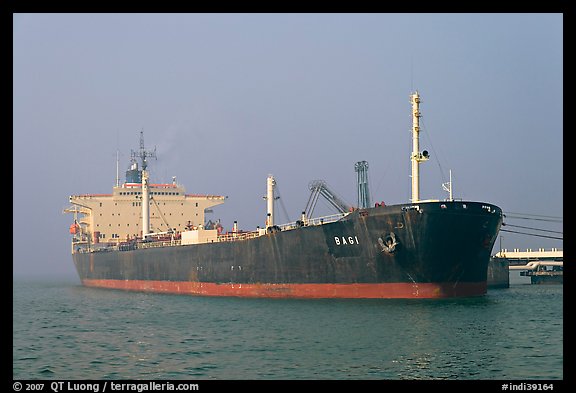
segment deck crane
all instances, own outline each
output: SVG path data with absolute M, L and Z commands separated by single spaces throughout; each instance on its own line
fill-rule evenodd
M 351 211 L 351 207 L 346 203 L 344 202 L 329 188 L 327 183 L 323 180 L 314 180 L 309 183 L 309 187 L 311 194 L 308 200 L 306 207 L 304 211 L 306 217 L 311 217 L 317 202 L 320 195 L 326 199 L 339 213 L 346 213 Z

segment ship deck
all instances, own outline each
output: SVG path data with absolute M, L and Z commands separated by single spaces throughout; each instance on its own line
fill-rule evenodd
M 144 240 L 139 238 L 128 241 L 120 241 L 116 243 L 107 242 L 105 243 L 93 243 L 85 241 L 77 241 L 72 243 L 73 253 L 107 252 L 116 251 L 123 251 L 152 248 L 165 247 L 174 247 L 183 245 L 178 233 L 164 233 L 160 234 L 151 234 Z M 350 212 L 342 213 L 292 222 L 276 226 L 276 230 L 283 231 L 293 230 L 305 226 L 317 226 L 332 223 L 340 220 L 350 214 Z M 217 235 L 216 242 L 231 242 L 242 241 L 256 238 L 266 235 L 267 229 L 258 229 L 254 231 L 245 231 L 229 232 Z

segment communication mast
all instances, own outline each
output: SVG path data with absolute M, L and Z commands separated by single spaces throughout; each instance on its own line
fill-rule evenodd
M 142 170 L 146 170 L 147 166 L 147 162 L 146 159 L 147 157 L 151 157 L 156 159 L 156 146 L 153 151 L 151 150 L 146 150 L 144 146 L 144 142 L 143 131 L 142 129 L 140 132 L 140 147 L 139 151 L 137 151 L 131 150 L 131 158 L 133 162 L 137 159 L 135 158 L 141 158 Z
M 156 148 L 152 151 L 147 151 L 144 146 L 143 129 L 140 133 L 140 148 L 138 152 L 131 150 L 131 157 L 133 162 L 136 163 L 136 158 L 140 158 L 142 163 L 141 179 L 142 185 L 142 236 L 144 240 L 150 232 L 149 204 L 150 202 L 149 191 L 149 178 L 147 169 L 147 163 L 146 158 L 151 157 L 156 158 Z

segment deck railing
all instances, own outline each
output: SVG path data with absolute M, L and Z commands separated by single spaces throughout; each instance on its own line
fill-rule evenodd
M 305 227 L 306 226 L 314 226 L 326 224 L 336 222 L 351 213 L 347 212 L 345 213 L 340 213 L 321 217 L 305 219 L 303 223 Z M 289 223 L 280 225 L 281 231 L 294 229 L 300 227 L 299 221 Z
M 94 252 L 126 251 L 130 250 L 151 248 L 181 246 L 181 239 L 153 241 L 151 238 L 146 241 L 134 243 L 121 243 L 115 244 L 111 243 L 105 244 L 100 243 L 98 247 L 93 244 L 89 245 L 84 242 L 77 242 L 75 248 L 73 242 L 73 252 L 79 252 L 79 253 Z M 322 225 L 338 221 L 350 213 L 346 212 L 327 216 L 308 219 L 284 224 L 278 226 L 282 232 L 295 229 L 305 226 L 315 226 Z M 217 235 L 217 242 L 230 242 L 239 241 L 256 238 L 265 235 L 267 232 L 263 230 L 258 230 L 247 232 L 231 232 L 224 234 Z

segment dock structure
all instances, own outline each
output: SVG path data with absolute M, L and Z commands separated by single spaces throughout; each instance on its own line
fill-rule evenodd
M 503 288 L 508 288 L 510 285 L 509 262 L 507 259 L 491 257 L 488 265 L 487 276 L 487 283 L 488 289 Z
M 534 261 L 563 261 L 563 251 L 553 247 L 551 250 L 546 250 L 540 247 L 537 251 L 530 249 L 521 252 L 518 248 L 511 251 L 503 249 L 494 255 L 494 258 L 505 258 L 509 260 L 511 264 L 511 266 L 523 264 Z
M 522 251 L 515 249 L 511 251 L 504 249 L 499 252 L 492 257 L 492 261 L 507 261 L 509 266 L 509 270 L 520 270 L 520 275 L 530 277 L 532 284 L 563 283 L 563 251 L 553 247 L 550 251 L 541 248 L 536 251 L 529 249 Z

